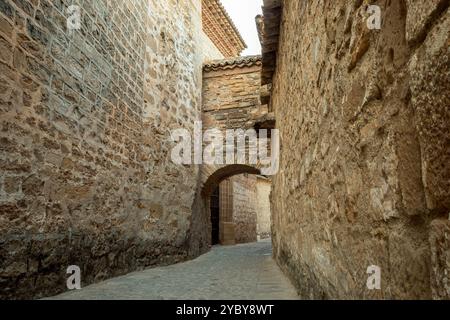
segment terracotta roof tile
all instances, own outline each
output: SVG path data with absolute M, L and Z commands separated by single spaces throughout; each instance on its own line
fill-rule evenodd
M 203 69 L 206 72 L 231 69 L 238 68 L 251 67 L 256 65 L 260 66 L 262 60 L 260 55 L 256 55 L 254 56 L 248 56 L 232 58 L 220 60 L 216 60 L 208 62 L 209 63 L 204 64 Z

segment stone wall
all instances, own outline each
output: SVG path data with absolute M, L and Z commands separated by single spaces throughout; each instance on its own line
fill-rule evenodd
M 218 129 L 222 131 L 222 134 L 225 138 L 225 130 L 230 129 L 242 129 L 244 130 L 253 129 L 260 119 L 268 115 L 268 110 L 267 105 L 261 105 L 260 95 L 261 69 L 261 58 L 257 56 L 231 58 L 229 59 L 217 60 L 206 63 L 203 70 L 202 119 L 203 131 L 210 129 Z M 202 165 L 201 170 L 201 180 L 200 187 L 204 189 L 210 178 L 219 170 L 230 171 L 222 173 L 226 178 L 241 173 L 258 173 L 256 166 L 248 163 L 245 165 L 252 168 L 254 172 L 247 170 L 236 172 L 236 167 L 240 167 L 240 164 L 229 165 L 224 163 L 223 165 Z M 212 190 L 215 186 L 208 186 L 208 191 Z M 213 181 L 213 184 L 220 183 L 220 181 Z M 271 147 L 269 141 L 267 146 Z M 248 149 L 247 156 L 246 161 L 248 161 Z
M 238 175 L 231 178 L 233 185 L 233 220 L 235 228 L 235 239 L 236 243 L 248 243 L 257 241 L 257 215 L 256 208 L 257 210 L 256 195 L 256 187 L 257 179 L 255 175 L 249 175 L 246 174 L 242 175 Z
M 256 193 L 256 201 L 257 223 L 257 235 L 258 239 L 265 239 L 271 237 L 271 213 L 270 202 L 271 184 L 271 180 L 261 176 L 257 176 Z
M 450 25 L 449 0 L 420 1 L 370 1 L 382 8 L 382 30 L 369 30 L 366 23 L 368 1 L 284 1 L 283 5 L 283 16 L 272 100 L 281 137 L 280 173 L 275 177 L 272 195 L 273 211 L 274 254 L 279 263 L 296 283 L 302 298 L 392 298 L 403 299 L 450 298 L 448 254 L 450 171 L 450 132 L 449 35 Z M 382 273 L 382 290 L 367 290 L 367 267 L 378 264 Z
M 266 106 L 261 106 L 260 97 L 261 61 L 259 56 L 250 56 L 210 61 L 205 64 L 203 70 L 202 118 L 203 130 L 216 128 L 221 130 L 225 136 L 225 129 L 252 129 L 259 118 L 268 112 Z M 209 204 L 209 198 L 213 190 L 224 180 L 238 174 L 247 173 L 257 174 L 260 170 L 254 166 L 237 164 L 229 165 L 214 165 L 202 164 L 200 171 L 200 182 L 198 186 L 196 199 L 194 202 L 195 232 L 202 240 L 195 243 L 194 248 L 201 247 L 196 251 L 203 251 L 203 242 L 211 243 L 211 228 Z
M 204 129 L 212 128 L 225 129 L 247 129 L 252 128 L 256 119 L 267 113 L 267 107 L 261 107 L 260 94 L 261 68 L 260 57 L 256 56 L 250 56 L 214 61 L 207 63 L 204 68 L 203 81 L 203 123 Z
M 1 0 L 0 5 L 0 269 L 1 298 L 27 298 L 48 296 L 66 290 L 66 268 L 73 264 L 81 267 L 83 285 L 152 265 L 175 262 L 187 258 L 189 243 L 195 240 L 195 232 L 190 232 L 192 203 L 198 174 L 197 167 L 172 165 L 169 158 L 171 146 L 169 130 L 176 127 L 192 127 L 194 120 L 200 118 L 202 55 L 199 51 L 201 39 L 200 0 L 186 1 L 125 1 L 83 0 L 81 30 L 67 31 L 66 24 L 68 1 L 51 1 Z

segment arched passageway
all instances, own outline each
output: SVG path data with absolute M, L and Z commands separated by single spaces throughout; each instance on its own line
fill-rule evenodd
M 260 175 L 260 170 L 256 167 L 245 165 L 227 165 L 219 167 L 205 167 L 203 171 L 204 182 L 201 190 L 202 214 L 207 237 L 207 241 L 208 245 L 231 245 L 239 243 L 243 243 L 254 242 L 261 238 L 259 224 L 260 216 L 263 212 L 266 216 L 261 220 L 270 221 L 270 210 L 268 194 L 264 194 L 265 199 L 258 199 L 258 188 L 261 184 L 270 185 L 270 180 Z M 270 222 L 268 229 L 261 233 L 266 237 L 270 235 Z M 260 206 L 260 202 L 264 202 L 264 206 Z M 258 209 L 262 207 L 266 210 Z
M 220 244 L 220 205 L 221 201 L 220 196 L 220 186 L 217 186 L 213 192 L 212 193 L 210 199 L 210 203 L 211 225 L 211 244 L 214 245 Z

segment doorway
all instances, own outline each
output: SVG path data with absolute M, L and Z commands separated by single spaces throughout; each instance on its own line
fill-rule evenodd
M 211 218 L 212 228 L 212 245 L 215 245 L 220 244 L 220 235 L 219 231 L 220 217 L 220 189 L 218 186 L 213 192 L 211 196 L 210 203 Z

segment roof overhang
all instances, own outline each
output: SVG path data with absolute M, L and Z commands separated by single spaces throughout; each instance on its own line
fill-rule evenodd
M 202 13 L 203 29 L 205 33 L 219 50 L 225 57 L 235 57 L 240 55 L 243 50 L 247 48 L 247 46 L 235 25 L 220 1 L 221 0 L 202 0 Z
M 281 17 L 282 17 L 282 0 L 263 0 L 263 17 L 259 16 L 256 18 L 258 30 L 262 48 L 262 78 L 261 76 L 262 85 L 270 85 L 272 82 L 273 74 L 276 68 L 278 45 L 279 41 Z
M 248 68 L 256 66 L 261 66 L 261 56 L 257 55 L 253 56 L 248 56 L 232 58 L 220 60 L 216 60 L 208 62 L 209 63 L 204 64 L 203 69 L 204 72 L 210 72 L 214 71 L 229 70 L 239 68 Z

